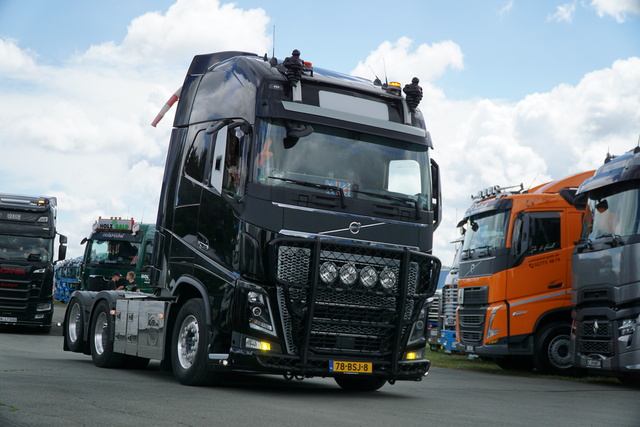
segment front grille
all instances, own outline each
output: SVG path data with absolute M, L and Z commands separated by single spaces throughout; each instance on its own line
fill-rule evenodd
M 451 329 L 451 327 L 455 328 L 456 322 L 456 310 L 458 306 L 457 291 L 457 285 L 455 284 L 453 285 L 445 285 L 442 290 L 443 295 L 442 310 L 444 322 L 445 329 Z
M 487 304 L 488 298 L 488 286 L 483 286 L 481 287 L 477 287 L 463 288 L 462 292 L 464 292 L 462 303 L 465 305 L 483 305 Z
M 613 327 L 612 323 L 605 320 L 596 320 L 592 321 L 585 321 L 580 324 L 580 330 L 579 332 L 581 336 L 586 337 L 607 338 L 613 336 Z
M 39 288 L 30 289 L 32 288 L 28 282 L 20 282 L 18 283 L 3 283 L 0 287 L 0 309 L 9 310 L 13 312 L 19 312 L 27 310 L 30 298 L 38 298 L 40 292 Z
M 313 354 L 325 354 L 385 357 L 391 355 L 395 347 L 400 345 L 400 337 L 407 333 L 427 298 L 435 292 L 440 266 L 439 261 L 431 255 L 405 250 L 373 247 L 366 245 L 342 244 L 333 241 L 293 239 L 282 239 L 274 243 L 275 265 L 275 278 L 280 311 L 285 331 L 288 351 L 295 353 L 304 349 Z M 337 273 L 344 266 L 352 266 L 359 272 L 354 284 L 345 284 L 338 275 L 327 283 L 320 279 L 320 266 L 325 263 L 332 263 Z M 378 277 L 374 285 L 367 287 L 360 282 L 360 275 L 365 268 L 374 269 Z M 381 285 L 380 276 L 384 272 L 389 276 L 395 277 L 395 284 Z
M 588 354 L 595 353 L 605 355 L 612 355 L 614 351 L 613 350 L 613 343 L 610 341 L 584 341 L 580 341 L 580 352 L 584 354 Z
M 469 315 L 461 314 L 460 317 L 460 326 L 462 327 L 479 326 L 483 324 L 484 322 L 484 315 Z
M 476 343 L 481 342 L 482 338 L 482 332 L 472 331 L 461 331 L 461 342 L 464 343 Z

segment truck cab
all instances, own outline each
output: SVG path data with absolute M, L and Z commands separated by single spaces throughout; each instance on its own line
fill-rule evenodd
M 640 381 L 640 271 L 638 267 L 640 258 L 640 147 L 619 156 L 607 156 L 605 162 L 594 175 L 580 186 L 576 198 L 576 205 L 586 208 L 581 238 L 573 253 L 573 277 L 572 300 L 574 307 L 572 314 L 571 345 L 572 362 L 575 366 L 598 374 L 619 377 L 622 381 L 637 385 Z
M 56 235 L 56 211 L 57 199 L 53 197 L 37 197 L 18 195 L 0 194 L 0 325 L 23 326 L 32 326 L 45 333 L 50 332 L 53 312 L 54 261 L 64 259 L 66 254 L 66 237 L 60 235 L 57 259 L 54 253 L 54 246 Z
M 458 286 L 457 335 L 461 351 L 493 359 L 504 369 L 531 369 L 535 367 L 542 373 L 566 374 L 572 371 L 568 349 L 571 305 L 571 251 L 580 234 L 582 211 L 572 206 L 573 196 L 579 185 L 594 172 L 590 171 L 578 174 L 524 191 L 522 186 L 503 188 L 497 186 L 480 192 L 458 226 L 466 226 L 460 260 Z
M 119 272 L 122 276 L 123 283 L 127 272 L 133 270 L 136 274 L 135 281 L 143 292 L 153 292 L 150 282 L 150 267 L 153 250 L 153 241 L 155 233 L 155 224 L 143 224 L 137 223 L 132 219 L 125 219 L 113 217 L 105 218 L 99 217 L 93 226 L 91 234 L 81 242 L 85 247 L 84 254 L 80 262 L 79 271 L 79 279 L 76 289 L 95 291 L 105 290 L 115 271 Z

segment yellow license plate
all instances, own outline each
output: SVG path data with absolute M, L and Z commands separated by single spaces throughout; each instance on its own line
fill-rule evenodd
M 332 372 L 357 373 L 368 374 L 372 373 L 372 362 L 358 362 L 336 361 L 329 361 L 329 370 Z

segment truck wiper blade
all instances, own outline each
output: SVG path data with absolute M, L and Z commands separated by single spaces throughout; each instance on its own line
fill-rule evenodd
M 421 217 L 419 205 L 417 200 L 407 197 L 396 196 L 387 194 L 381 194 L 379 193 L 352 189 L 353 192 L 370 196 L 375 197 L 391 200 L 399 201 L 412 204 L 415 210 L 415 215 L 416 219 L 420 219 Z
M 341 207 L 344 208 L 346 207 L 346 202 L 344 193 L 344 189 L 342 187 L 325 184 L 314 183 L 310 182 L 293 179 L 271 176 L 267 178 L 272 179 L 279 180 L 290 183 L 308 187 L 323 189 L 333 191 L 338 193 L 340 197 L 341 201 Z
M 620 235 L 615 234 L 611 233 L 607 233 L 607 234 L 600 235 L 596 238 L 598 239 L 605 238 L 609 238 L 613 239 L 608 243 L 610 244 L 614 247 L 624 245 L 624 241 L 622 240 Z

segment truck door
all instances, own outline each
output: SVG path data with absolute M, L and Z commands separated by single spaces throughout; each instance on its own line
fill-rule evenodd
M 514 267 L 507 271 L 507 299 L 509 310 L 510 335 L 514 336 L 531 333 L 540 315 L 550 309 L 561 305 L 557 300 L 567 299 L 567 251 L 561 247 L 562 217 L 562 212 L 526 212 L 517 216 L 514 222 L 512 245 L 514 256 Z
M 211 137 L 205 133 L 204 128 L 196 132 L 184 158 L 175 202 L 173 230 L 177 238 L 172 240 L 170 254 L 170 261 L 174 268 L 188 269 L 187 265 L 193 265 L 190 261 L 197 250 L 199 242 L 197 228 L 202 191 L 205 179 L 205 171 L 211 143 Z
M 230 269 L 233 269 L 233 253 L 237 242 L 239 216 L 246 178 L 246 137 L 239 127 L 224 126 L 213 135 L 214 145 L 212 149 L 211 168 L 203 190 L 198 222 L 198 250 L 209 259 L 213 259 Z

